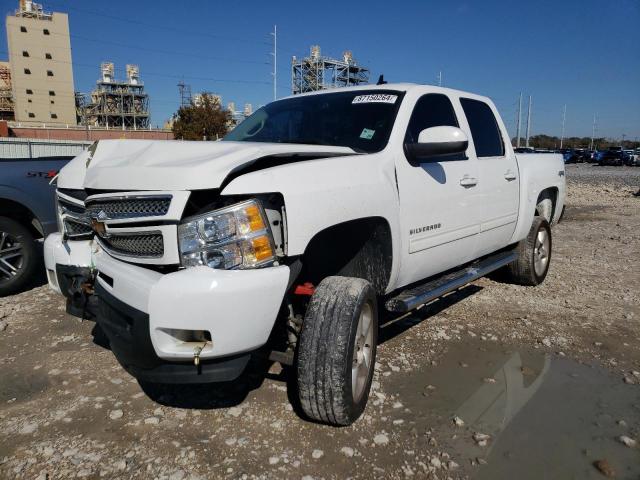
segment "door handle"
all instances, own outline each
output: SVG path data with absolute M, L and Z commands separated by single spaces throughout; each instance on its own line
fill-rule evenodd
M 516 180 L 517 176 L 516 175 L 513 171 L 509 170 L 506 173 L 505 171 L 504 177 L 507 181 L 511 181 Z
M 467 175 L 465 175 L 460 181 L 460 185 L 464 187 L 471 187 L 476 186 L 478 182 L 477 178 L 471 177 Z

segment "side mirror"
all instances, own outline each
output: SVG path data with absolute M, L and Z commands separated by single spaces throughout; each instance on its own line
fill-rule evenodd
M 468 139 L 465 133 L 459 128 L 451 126 L 438 126 L 425 129 L 420 132 L 417 143 L 405 143 L 405 152 L 410 160 L 436 161 L 453 160 L 465 160 L 466 156 L 464 154 L 468 147 Z

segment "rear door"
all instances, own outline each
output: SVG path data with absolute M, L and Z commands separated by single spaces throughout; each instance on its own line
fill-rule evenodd
M 519 198 L 519 175 L 517 161 L 512 149 L 505 144 L 506 132 L 501 124 L 499 124 L 495 110 L 489 104 L 476 99 L 462 97 L 460 101 L 468 123 L 474 145 L 470 150 L 477 160 L 479 173 L 480 233 L 477 246 L 477 256 L 488 254 L 505 246 L 509 243 L 516 226 Z
M 398 284 L 403 285 L 423 279 L 466 262 L 474 257 L 476 236 L 479 232 L 478 169 L 476 158 L 463 155 L 436 158 L 429 161 L 412 162 L 402 152 L 395 162 L 399 190 L 403 246 L 405 253 Z M 416 143 L 420 132 L 427 128 L 438 126 L 459 126 L 458 117 L 463 114 L 459 108 L 454 106 L 447 95 L 429 92 L 418 99 L 411 115 L 405 136 L 405 143 Z

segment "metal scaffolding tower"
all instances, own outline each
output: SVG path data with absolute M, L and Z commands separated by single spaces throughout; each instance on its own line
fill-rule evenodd
M 350 51 L 345 51 L 341 60 L 322 56 L 318 45 L 312 46 L 310 56 L 299 60 L 294 56 L 292 60 L 292 93 L 295 94 L 332 88 L 359 85 L 368 83 L 370 73 L 368 68 L 357 65 Z
M 42 5 L 34 2 L 31 0 L 20 0 L 19 5 L 19 9 L 15 11 L 16 16 L 26 18 L 33 18 L 40 19 L 51 20 L 52 14 L 44 11 Z
M 181 80 L 177 85 L 179 89 L 180 99 L 180 103 L 181 107 L 186 107 L 190 106 L 192 102 L 192 98 L 191 87 L 189 84 L 186 84 Z
M 91 102 L 83 108 L 86 124 L 99 127 L 130 129 L 148 129 L 150 124 L 149 111 L 149 99 L 148 94 L 144 92 L 144 85 L 139 76 L 139 69 L 137 65 L 126 65 L 127 81 L 117 81 L 114 76 L 114 64 L 110 62 L 104 62 L 101 66 L 102 78 L 96 82 L 96 89 L 90 93 Z
M 6 64 L 0 64 L 0 120 L 14 120 L 14 106 L 11 79 L 11 72 L 9 66 Z

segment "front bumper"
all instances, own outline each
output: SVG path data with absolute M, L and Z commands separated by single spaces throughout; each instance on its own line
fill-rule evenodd
M 241 354 L 257 349 L 267 342 L 280 308 L 289 280 L 289 269 L 286 265 L 252 270 L 215 270 L 208 267 L 194 267 L 166 274 L 120 261 L 101 251 L 95 255 L 96 265 L 99 272 L 96 283 L 98 295 L 107 294 L 118 302 L 110 302 L 115 310 L 127 314 L 123 310 L 133 309 L 138 312 L 134 316 L 147 319 L 141 320 L 142 330 L 147 330 L 148 343 L 154 354 L 161 360 L 186 363 L 193 368 L 194 350 L 204 343 L 191 340 L 197 332 L 210 338 L 199 355 L 203 362 Z M 108 320 L 101 306 L 97 322 L 102 323 Z M 128 340 L 134 350 L 141 335 Z
M 55 233 L 48 236 L 45 241 L 44 248 L 45 265 L 49 286 L 55 291 L 65 296 L 67 300 L 66 309 L 69 314 L 82 318 L 94 318 L 96 313 L 96 299 L 92 292 L 94 277 L 94 272 L 92 258 L 95 246 L 92 240 L 77 240 L 63 241 L 61 234 Z
M 176 384 L 221 382 L 234 380 L 243 372 L 251 356 L 247 353 L 222 359 L 217 359 L 200 362 L 197 366 L 192 363 L 166 361 L 156 355 L 150 336 L 149 323 L 149 315 L 122 302 L 98 284 L 96 290 L 99 299 L 98 316 L 98 324 L 108 339 L 110 348 L 123 368 L 138 380 L 155 383 L 165 383 Z
M 63 266 L 63 270 L 69 272 L 71 268 L 86 269 L 91 269 L 92 265 L 92 258 L 94 247 L 92 240 L 81 240 L 63 241 L 62 236 L 59 232 L 48 235 L 44 243 L 44 257 L 46 270 L 49 286 L 55 291 L 66 296 L 68 295 L 61 287 L 61 279 L 64 287 L 64 280 L 58 277 L 58 266 Z

